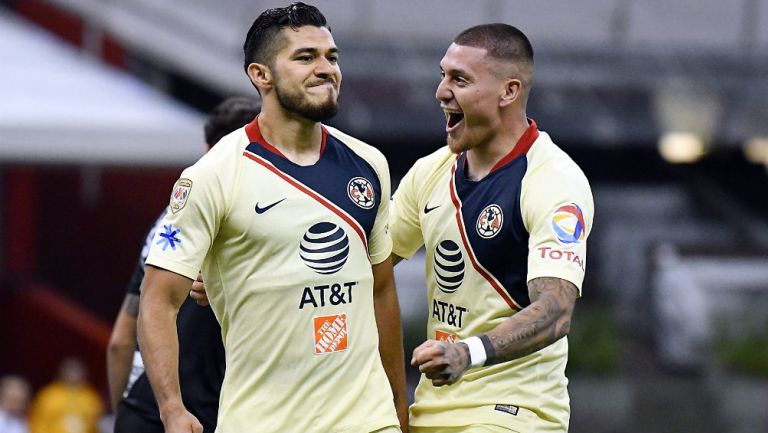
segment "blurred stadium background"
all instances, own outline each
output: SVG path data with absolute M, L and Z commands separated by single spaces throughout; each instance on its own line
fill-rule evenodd
M 537 77 L 528 112 L 581 166 L 592 183 L 597 210 L 590 242 L 587 278 L 572 328 L 570 368 L 573 433 L 768 432 L 768 41 L 768 0 L 646 0 L 522 1 L 396 0 L 314 0 L 327 16 L 342 52 L 342 109 L 332 124 L 376 145 L 389 157 L 394 185 L 416 159 L 444 144 L 443 117 L 434 98 L 440 59 L 454 34 L 475 23 L 504 21 L 522 28 L 535 44 Z M 104 350 L 145 230 L 165 203 L 177 174 L 203 153 L 202 118 L 222 98 L 235 94 L 256 95 L 242 71 L 241 44 L 252 19 L 265 8 L 289 3 L 272 1 L 134 0 L 0 0 L 0 330 L 0 374 L 21 373 L 37 388 L 51 379 L 62 356 L 76 354 L 87 361 L 93 382 L 106 397 Z M 407 353 L 424 338 L 426 311 L 422 265 L 417 258 L 397 267 Z

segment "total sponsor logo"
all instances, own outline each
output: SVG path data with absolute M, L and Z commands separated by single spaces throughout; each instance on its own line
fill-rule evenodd
M 542 259 L 559 260 L 564 260 L 576 264 L 583 272 L 585 269 L 584 260 L 578 255 L 572 251 L 564 251 L 557 249 L 549 247 L 539 247 L 536 249 L 540 252 L 540 256 Z
M 554 211 L 552 215 L 552 227 L 558 241 L 564 245 L 581 243 L 585 239 L 586 225 L 581 207 L 575 203 L 571 203 L 566 205 L 561 206 Z
M 347 313 L 342 313 L 336 315 L 313 317 L 314 333 L 314 354 L 324 354 L 342 351 L 347 349 L 348 343 L 348 338 Z
M 440 322 L 457 327 L 461 327 L 463 320 L 463 314 L 468 312 L 468 308 L 443 301 L 442 301 L 433 298 L 432 303 L 433 308 L 432 313 L 432 318 Z

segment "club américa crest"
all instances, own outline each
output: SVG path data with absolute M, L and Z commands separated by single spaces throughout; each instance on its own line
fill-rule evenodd
M 366 179 L 362 177 L 356 177 L 351 179 L 348 185 L 348 196 L 355 204 L 364 209 L 371 209 L 375 203 L 375 193 L 372 184 Z
M 491 204 L 484 208 L 479 215 L 476 226 L 477 232 L 482 238 L 488 239 L 492 238 L 498 234 L 503 224 L 503 213 L 501 207 L 495 204 Z

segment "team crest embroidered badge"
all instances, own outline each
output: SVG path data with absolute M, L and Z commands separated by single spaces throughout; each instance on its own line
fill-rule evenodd
M 374 190 L 372 184 L 366 179 L 362 177 L 354 177 L 348 184 L 348 196 L 355 204 L 364 209 L 370 209 L 374 206 L 375 202 L 374 200 L 375 196 Z
M 497 235 L 503 224 L 503 213 L 501 207 L 495 204 L 491 204 L 482 210 L 478 218 L 476 226 L 477 232 L 482 238 L 489 239 Z
M 176 183 L 174 187 L 169 206 L 172 213 L 174 214 L 181 210 L 185 206 L 191 192 L 192 185 L 192 181 L 185 178 L 180 178 Z

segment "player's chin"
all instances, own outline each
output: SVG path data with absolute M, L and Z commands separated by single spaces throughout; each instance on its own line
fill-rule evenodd
M 457 139 L 452 137 L 448 134 L 447 140 L 447 144 L 452 153 L 458 154 L 467 150 L 468 148 L 463 140 Z

